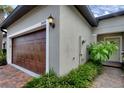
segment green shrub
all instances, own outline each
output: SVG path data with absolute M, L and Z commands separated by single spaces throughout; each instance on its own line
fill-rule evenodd
M 88 79 L 89 81 L 93 79 L 97 73 L 97 69 L 95 65 L 91 63 L 89 63 L 82 66 L 80 66 L 79 71 L 80 74 L 83 75 L 83 79 Z
M 6 59 L 6 51 L 4 50 L 0 50 L 0 67 L 2 65 L 6 65 L 7 64 Z
M 90 62 L 83 65 L 81 65 L 77 68 L 79 69 L 72 70 L 67 76 L 65 76 L 63 81 L 65 81 L 70 85 L 73 87 L 80 87 L 78 88 L 83 87 L 88 87 L 92 84 L 91 83 L 95 77 L 99 74 L 99 70 L 101 69 L 98 69 L 96 65 Z
M 93 43 L 88 46 L 89 56 L 90 54 L 90 60 L 92 60 L 92 62 L 99 64 L 103 63 L 101 62 L 106 62 L 110 57 L 118 48 L 115 42 L 103 41 L 101 42 Z
M 100 73 L 102 67 L 100 65 L 96 65 L 90 62 L 86 63 L 84 65 L 80 65 L 78 68 L 71 70 L 69 74 L 66 75 L 61 77 L 57 77 L 57 75 L 52 71 L 49 72 L 49 74 L 45 74 L 39 78 L 35 78 L 31 81 L 27 83 L 24 87 L 33 88 L 33 87 L 36 88 L 58 88 L 56 87 L 61 88 L 83 88 L 90 87 L 92 84 L 93 79 Z
M 58 83 L 58 79 L 60 79 L 56 76 L 57 75 L 53 73 L 52 75 L 51 73 L 49 74 L 43 75 L 43 77 L 41 77 L 40 82 L 36 85 L 37 89 L 38 87 L 47 88 L 53 88 L 57 87 Z
M 59 79 L 56 74 L 52 71 L 50 71 L 49 74 L 45 74 L 42 76 L 38 78 L 35 78 L 31 81 L 26 84 L 27 85 L 23 87 L 33 88 L 37 88 L 39 87 L 46 88 L 52 88 L 57 87 L 58 79 Z
M 3 53 L 6 54 L 6 49 L 2 49 Z
M 33 78 L 32 81 L 31 81 L 26 84 L 27 85 L 23 87 L 26 88 L 24 87 L 32 88 L 36 87 L 38 83 L 39 83 L 41 78 Z

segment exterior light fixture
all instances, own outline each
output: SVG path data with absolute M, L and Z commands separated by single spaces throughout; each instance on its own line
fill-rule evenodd
M 87 41 L 83 40 L 82 40 L 82 45 Z
M 48 16 L 48 21 L 51 27 L 54 28 L 55 26 L 54 19 L 51 15 L 51 13 L 49 17 Z
M 7 29 L 6 29 L 2 27 L 1 26 L 1 31 L 5 33 L 7 33 Z

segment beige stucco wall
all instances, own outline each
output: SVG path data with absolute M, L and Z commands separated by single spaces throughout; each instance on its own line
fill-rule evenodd
M 38 6 L 25 15 L 17 21 L 11 25 L 8 29 L 8 34 L 7 32 L 8 37 L 13 34 L 22 30 L 26 28 L 36 24 L 46 19 L 51 13 L 55 20 L 55 27 L 53 30 L 52 28 L 50 29 L 49 40 L 50 40 L 49 47 L 50 50 L 48 51 L 50 52 L 49 57 L 50 68 L 54 70 L 58 75 L 62 75 L 67 73 L 72 69 L 77 67 L 80 63 L 82 64 L 86 62 L 87 56 L 86 46 L 90 44 L 88 43 L 92 42 L 92 31 L 90 26 L 80 13 L 77 10 L 74 6 Z M 79 64 L 79 50 L 80 52 L 79 45 L 79 39 L 80 35 L 83 41 L 84 39 L 86 42 L 82 47 L 81 53 L 83 54 L 82 56 L 82 60 Z M 11 43 L 7 37 L 7 61 L 10 61 L 10 52 L 12 52 L 8 49 L 12 46 L 8 44 Z
M 98 27 L 94 28 L 94 29 L 93 33 L 96 34 L 100 34 L 109 33 L 120 32 L 124 32 L 124 16 L 117 16 L 119 17 L 115 17 L 103 20 L 100 21 Z
M 59 17 L 60 11 L 59 6 L 39 6 L 35 8 L 21 18 L 10 26 L 8 29 L 8 33 L 7 34 L 9 38 L 9 35 L 13 34 L 22 30 L 38 23 L 42 21 L 45 21 L 48 17 L 48 15 L 49 17 L 51 13 L 52 15 L 55 19 L 55 22 L 56 26 L 53 30 L 51 27 L 49 34 L 49 58 L 50 68 L 54 70 L 58 75 L 59 71 Z M 10 56 L 11 51 L 9 49 L 11 45 L 9 45 L 10 41 L 8 39 L 7 42 L 7 60 L 9 63 L 11 62 L 9 62 L 11 57 L 10 58 L 11 54 Z
M 82 64 L 86 62 L 87 55 L 86 50 L 86 46 L 92 41 L 91 36 L 92 32 L 89 25 L 79 12 L 72 6 L 60 6 L 60 52 L 59 52 L 60 57 L 59 61 L 60 59 L 60 68 L 59 66 L 60 71 L 60 75 L 62 75 L 68 73 L 71 69 L 76 68 L 79 64 L 79 36 L 82 36 L 83 39 L 87 41 L 86 42 L 82 47 L 83 57 L 83 61 L 81 62 Z

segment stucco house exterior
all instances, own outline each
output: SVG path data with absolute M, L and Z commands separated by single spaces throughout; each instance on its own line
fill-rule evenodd
M 89 11 L 87 7 L 87 6 L 80 5 L 82 6 L 64 6 L 60 5 L 48 6 L 25 6 L 21 5 L 23 6 L 18 6 L 11 14 L 0 26 L 7 29 L 7 63 L 33 76 L 39 76 L 39 74 L 47 73 L 51 69 L 53 69 L 59 76 L 63 75 L 67 73 L 72 69 L 77 67 L 80 64 L 84 64 L 87 60 L 88 56 L 87 51 L 87 47 L 90 43 L 99 41 L 104 40 L 113 40 L 118 42 L 119 50 L 113 56 L 110 60 L 110 61 L 121 62 L 122 58 L 121 53 L 124 47 L 123 45 L 124 35 L 124 16 L 113 17 L 111 18 L 107 18 L 104 20 L 101 19 L 100 21 L 96 20 L 93 16 Z M 52 27 L 49 23 L 48 18 L 51 14 L 54 19 L 55 27 Z

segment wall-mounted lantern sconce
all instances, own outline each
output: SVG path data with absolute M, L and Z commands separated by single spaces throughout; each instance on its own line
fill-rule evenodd
M 86 41 L 87 40 L 82 40 L 82 46 Z
M 7 33 L 7 29 L 6 29 L 2 27 L 1 26 L 1 31 L 5 33 Z
M 48 21 L 51 27 L 54 28 L 55 26 L 54 19 L 51 15 L 51 13 L 49 17 L 48 16 Z

